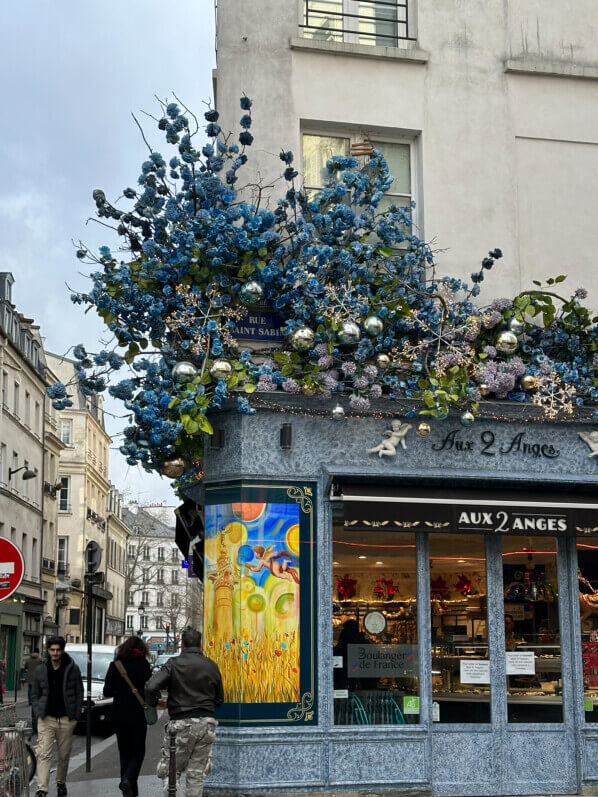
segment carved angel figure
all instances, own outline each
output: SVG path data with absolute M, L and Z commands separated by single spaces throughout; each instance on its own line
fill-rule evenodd
M 271 545 L 266 548 L 259 546 L 254 546 L 253 551 L 255 556 L 258 560 L 256 564 L 246 563 L 246 567 L 254 572 L 258 572 L 264 568 L 268 569 L 275 578 L 300 583 L 299 575 L 292 563 L 292 555 L 285 549 L 277 553 L 275 551 L 275 545 Z
M 384 432 L 384 436 L 389 439 L 384 439 L 376 446 L 368 450 L 368 453 L 378 453 L 379 457 L 388 456 L 395 456 L 397 452 L 397 447 L 400 443 L 403 449 L 407 449 L 405 438 L 406 434 L 411 428 L 411 424 L 403 423 L 399 420 L 391 420 L 391 429 Z
M 580 432 L 578 433 L 581 439 L 588 445 L 592 452 L 587 456 L 591 458 L 597 456 L 598 456 L 598 430 L 593 430 L 590 432 Z

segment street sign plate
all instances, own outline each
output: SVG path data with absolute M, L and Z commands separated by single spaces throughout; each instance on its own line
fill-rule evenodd
M 0 538 L 0 601 L 10 597 L 18 588 L 23 578 L 24 572 L 24 563 L 21 551 L 14 543 L 9 540 L 4 538 Z

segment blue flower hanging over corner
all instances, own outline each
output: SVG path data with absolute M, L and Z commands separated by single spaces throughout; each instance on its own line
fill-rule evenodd
M 439 277 L 431 248 L 412 231 L 412 207 L 380 205 L 393 180 L 383 155 L 369 145 L 358 158 L 336 155 L 326 163 L 327 178 L 321 192 L 303 190 L 291 151 L 280 152 L 283 196 L 262 185 L 251 195 L 237 187 L 252 141 L 252 100 L 242 96 L 238 139 L 223 134 L 215 108 L 204 113 L 206 141 L 200 142 L 198 120 L 180 101 L 163 103 L 157 126 L 174 152 L 167 158 L 150 147 L 135 186 L 124 188 L 122 200 L 111 204 L 101 189 L 92 191 L 98 217 L 114 224 L 120 239 L 117 255 L 105 245 L 95 254 L 80 242 L 76 258 L 94 265 L 89 292 L 72 294 L 73 302 L 95 308 L 116 342 L 114 349 L 90 354 L 80 345 L 72 349 L 78 386 L 87 396 L 107 389 L 131 413 L 121 449 L 128 462 L 185 482 L 200 477 L 204 435 L 213 433 L 207 414 L 235 397 L 239 412 L 252 415 L 251 393 L 277 391 L 325 396 L 345 392 L 352 413 L 367 413 L 372 400 L 418 398 L 421 414 L 443 418 L 452 407 L 475 415 L 484 396 L 537 403 L 548 415 L 598 400 L 598 330 L 589 310 L 582 305 L 587 292 L 578 288 L 570 298 L 559 293 L 562 275 L 510 299 L 500 299 L 483 308 L 474 303 L 483 281 L 503 252 L 493 248 L 471 275 L 470 286 L 456 277 Z M 281 317 L 285 339 L 256 361 L 249 350 L 239 351 L 237 332 L 252 306 L 265 303 Z M 72 406 L 67 386 L 58 383 L 47 390 L 57 409 Z M 120 381 L 111 380 L 113 373 L 126 369 Z

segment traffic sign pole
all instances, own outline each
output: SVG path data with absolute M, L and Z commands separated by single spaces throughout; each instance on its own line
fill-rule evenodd
M 97 571 L 101 562 L 102 550 L 98 543 L 90 540 L 85 550 L 85 556 L 86 572 L 84 577 L 87 613 L 86 618 L 87 653 L 87 689 L 86 744 L 86 772 L 91 772 L 91 749 L 92 707 L 91 687 L 92 679 L 92 645 L 93 623 L 93 584 L 100 581 Z

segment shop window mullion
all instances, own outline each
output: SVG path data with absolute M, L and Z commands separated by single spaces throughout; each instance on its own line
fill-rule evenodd
M 505 642 L 504 614 L 503 610 L 504 602 L 502 542 L 499 537 L 486 536 L 485 546 L 486 554 L 487 603 L 488 640 L 490 667 L 490 688 L 491 712 L 490 721 L 496 730 L 504 730 L 506 726 L 507 713 Z
M 417 589 L 417 614 L 420 664 L 419 671 L 420 707 L 420 721 L 422 725 L 432 726 L 432 677 L 430 664 L 431 658 L 431 626 L 430 593 L 429 544 L 429 534 L 416 534 Z
M 563 709 L 563 720 L 566 726 L 574 727 L 576 723 L 577 706 L 574 697 L 574 691 L 572 674 L 573 660 L 571 625 L 575 625 L 572 621 L 571 593 L 568 575 L 569 571 L 569 558 L 567 548 L 567 541 L 564 537 L 557 540 L 557 567 L 558 603 L 560 635 L 561 674 Z

